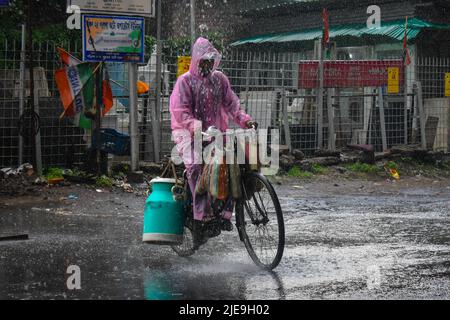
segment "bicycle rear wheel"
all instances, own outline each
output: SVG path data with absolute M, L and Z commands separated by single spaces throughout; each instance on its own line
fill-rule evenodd
M 243 241 L 248 252 L 255 264 L 265 269 L 272 270 L 277 267 L 281 260 L 283 255 L 285 243 L 285 236 L 284 221 L 282 212 L 278 197 L 273 187 L 268 180 L 264 176 L 257 172 L 250 172 L 243 178 L 243 199 L 238 202 L 236 207 L 237 215 L 237 225 L 242 242 Z

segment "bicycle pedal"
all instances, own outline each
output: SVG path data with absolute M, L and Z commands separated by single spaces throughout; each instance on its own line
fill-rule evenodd
M 227 220 L 222 220 L 221 225 L 221 230 L 224 231 L 230 232 L 233 231 L 233 225 L 231 221 Z
M 215 228 L 211 228 L 207 230 L 206 231 L 205 233 L 208 238 L 213 238 L 219 236 L 221 233 L 221 229 L 217 227 L 213 227 Z

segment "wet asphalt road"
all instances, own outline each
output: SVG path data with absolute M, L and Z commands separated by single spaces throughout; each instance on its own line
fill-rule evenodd
M 450 187 L 445 183 L 418 188 L 407 185 L 393 188 L 384 182 L 350 182 L 333 185 L 317 183 L 297 185 L 293 183 L 276 186 L 285 214 L 287 243 L 284 258 L 274 273 L 263 272 L 253 265 L 235 231 L 211 240 L 194 257 L 187 259 L 177 257 L 169 248 L 141 244 L 142 216 L 145 197 L 120 192 L 100 193 L 80 187 L 67 187 L 53 190 L 48 194 L 12 199 L 0 198 L 0 234 L 30 233 L 30 241 L 0 242 L 0 299 L 450 299 Z M 66 268 L 71 265 L 78 265 L 81 270 L 81 290 L 69 291 L 66 286 Z M 78 200 L 62 200 L 70 194 L 77 194 Z

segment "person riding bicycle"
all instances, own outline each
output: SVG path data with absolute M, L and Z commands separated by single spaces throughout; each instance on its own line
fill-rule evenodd
M 171 125 L 173 137 L 186 168 L 187 177 L 193 200 L 194 221 L 198 224 L 212 216 L 212 200 L 208 194 L 202 195 L 196 194 L 195 189 L 201 175 L 203 166 L 202 155 L 195 152 L 193 138 L 195 131 L 206 131 L 209 127 L 214 126 L 224 133 L 228 128 L 230 118 L 243 129 L 257 128 L 257 123 L 252 121 L 251 117 L 241 109 L 239 98 L 233 91 L 226 75 L 217 70 L 221 61 L 221 53 L 206 39 L 201 37 L 194 43 L 191 63 L 189 71 L 178 78 L 170 98 Z M 230 199 L 225 206 L 222 217 L 222 229 L 231 231 L 232 225 L 230 220 L 233 212 L 234 202 Z M 197 238 L 195 240 L 197 248 L 202 239 Z

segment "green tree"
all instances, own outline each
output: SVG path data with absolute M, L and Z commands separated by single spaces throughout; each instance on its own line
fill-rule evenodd
M 36 42 L 49 41 L 55 43 L 61 43 L 65 41 L 70 41 L 80 39 L 80 31 L 73 31 L 66 28 L 67 13 L 66 12 L 66 1 L 56 0 L 31 0 L 32 8 L 31 22 L 33 30 L 33 36 Z M 0 10 L 0 39 L 16 40 L 20 39 L 20 26 L 27 21 L 28 6 L 27 6 L 28 0 L 12 0 L 9 7 Z

